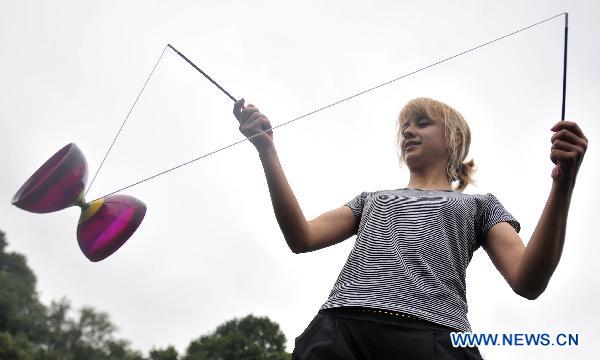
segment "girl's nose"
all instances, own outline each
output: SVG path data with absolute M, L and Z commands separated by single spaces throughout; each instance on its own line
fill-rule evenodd
M 407 136 L 407 134 L 411 136 L 411 137 L 414 136 L 413 128 L 412 125 L 409 125 L 403 130 L 402 135 L 405 139 Z

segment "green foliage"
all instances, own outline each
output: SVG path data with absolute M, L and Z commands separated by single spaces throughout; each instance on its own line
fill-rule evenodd
M 35 276 L 27 265 L 25 257 L 21 254 L 5 252 L 7 244 L 4 233 L 0 231 L 0 359 L 5 360 L 77 360 L 81 359 L 92 360 L 108 359 L 123 360 L 144 360 L 140 353 L 130 350 L 128 342 L 114 337 L 115 327 L 110 321 L 108 314 L 97 311 L 90 307 L 81 308 L 76 319 L 70 317 L 71 304 L 64 298 L 58 301 L 53 301 L 49 307 L 44 306 L 38 299 Z
M 48 309 L 47 316 L 48 335 L 42 347 L 48 350 L 43 353 L 42 359 L 59 359 L 72 360 L 83 359 L 95 360 L 105 359 L 128 360 L 143 360 L 142 354 L 129 349 L 129 344 L 126 340 L 115 339 L 113 335 L 117 328 L 110 322 L 108 314 L 97 311 L 89 307 L 84 307 L 78 311 L 78 319 L 73 319 L 68 316 L 71 308 L 69 301 L 64 298 L 57 302 L 53 301 Z
M 179 356 L 177 351 L 176 350 L 173 346 L 169 346 L 169 347 L 163 350 L 157 349 L 152 349 L 149 353 L 149 360 L 178 360 Z
M 241 319 L 233 319 L 217 327 L 215 332 L 192 341 L 188 347 L 184 360 L 264 360 L 277 360 L 290 359 L 291 355 L 285 352 L 284 348 L 286 339 L 284 334 L 280 330 L 278 324 L 271 322 L 267 317 L 256 317 L 249 315 Z
M 18 335 L 14 336 L 7 332 L 0 332 L 0 359 L 5 360 L 34 360 L 34 352 L 33 345 L 22 335 Z
M 7 254 L 4 250 L 7 244 L 4 233 L 0 231 L 0 331 L 5 331 L 11 334 L 22 334 L 27 338 L 33 341 L 39 341 L 43 335 L 44 329 L 44 307 L 39 301 L 35 290 L 36 284 L 36 279 L 34 273 L 28 268 L 24 255 L 13 253 Z
M 27 265 L 25 256 L 15 253 L 5 253 L 7 244 L 4 233 L 0 230 L 0 360 L 205 360 L 276 360 L 291 359 L 291 354 L 285 352 L 284 345 L 286 340 L 278 325 L 265 317 L 258 318 L 250 315 L 240 320 L 234 319 L 219 326 L 214 333 L 198 338 L 190 343 L 184 356 L 180 357 L 175 348 L 171 346 L 164 349 L 152 349 L 146 359 L 140 352 L 132 350 L 128 341 L 116 338 L 114 334 L 117 329 L 111 322 L 108 314 L 96 310 L 91 307 L 83 307 L 73 315 L 70 302 L 65 298 L 51 302 L 50 306 L 45 306 L 38 300 L 35 275 Z

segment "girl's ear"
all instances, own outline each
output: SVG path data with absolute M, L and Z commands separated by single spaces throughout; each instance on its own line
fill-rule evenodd
M 457 132 L 455 139 L 455 144 L 456 146 L 460 145 L 460 144 L 462 141 L 462 134 L 459 132 Z

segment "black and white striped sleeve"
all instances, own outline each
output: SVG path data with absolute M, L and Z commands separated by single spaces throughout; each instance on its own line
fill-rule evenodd
M 521 227 L 519 222 L 508 212 L 497 198 L 492 193 L 486 193 L 479 224 L 479 240 L 481 245 L 485 247 L 487 234 L 491 227 L 501 222 L 508 222 L 516 231 L 518 233 Z
M 353 199 L 345 204 L 345 206 L 348 206 L 352 211 L 354 215 L 357 219 L 361 218 L 364 206 L 368 193 L 369 192 L 362 192 L 362 193 L 353 198 Z

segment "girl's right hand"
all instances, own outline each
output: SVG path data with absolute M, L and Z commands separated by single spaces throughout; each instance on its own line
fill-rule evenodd
M 245 101 L 243 98 L 235 102 L 233 110 L 234 115 L 240 124 L 239 128 L 240 132 L 248 138 L 264 130 L 271 129 L 271 125 L 267 117 L 258 111 L 260 110 L 250 103 L 247 107 L 243 105 Z M 273 130 L 269 130 L 253 138 L 250 141 L 256 148 L 260 152 L 274 146 L 273 137 Z

